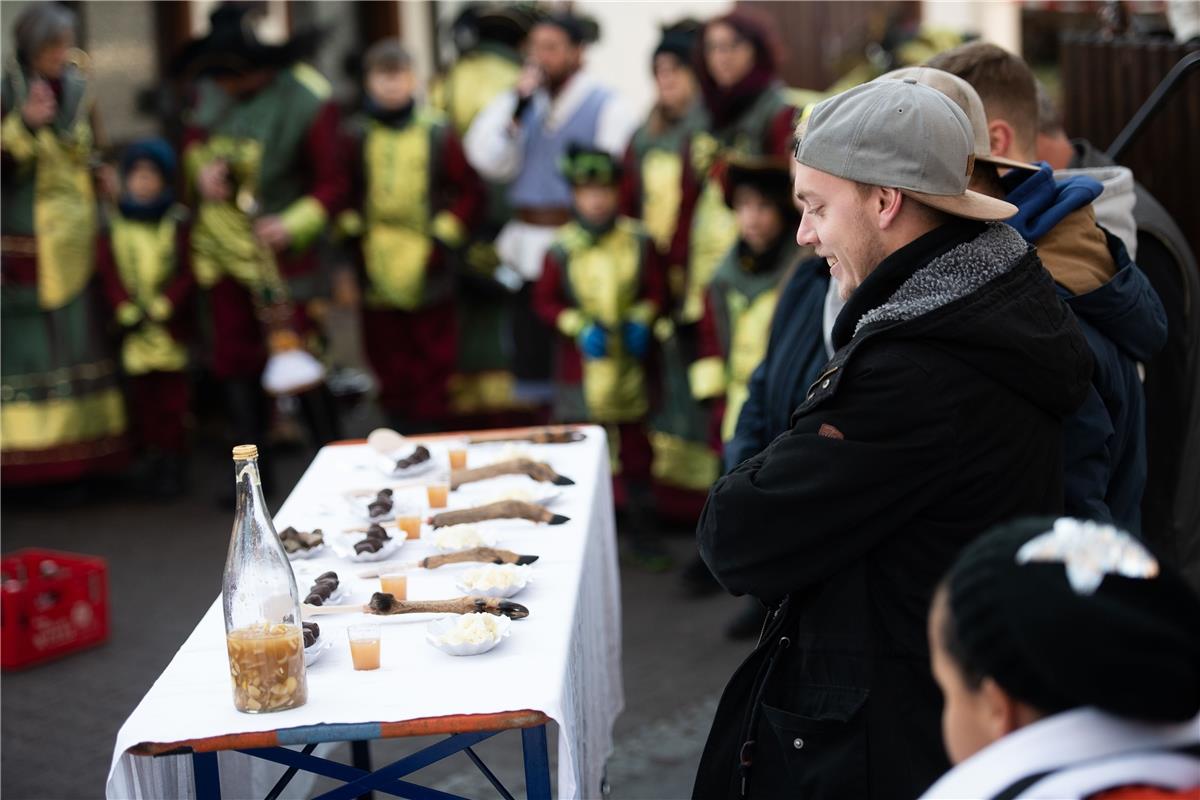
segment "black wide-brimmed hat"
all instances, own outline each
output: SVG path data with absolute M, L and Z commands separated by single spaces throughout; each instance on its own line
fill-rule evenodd
M 178 53 L 170 66 L 173 76 L 189 79 L 225 75 L 241 75 L 265 68 L 283 68 L 309 57 L 314 53 L 322 31 L 315 27 L 298 32 L 285 42 L 278 44 L 271 44 L 260 41 L 252 26 L 264 8 L 261 3 L 243 2 L 224 2 L 210 14 L 210 29 L 207 34 L 191 41 Z
M 776 205 L 785 219 L 798 215 L 792 199 L 792 182 L 787 159 L 782 157 L 733 155 L 728 159 L 723 181 L 726 204 L 732 207 L 735 194 L 739 187 L 748 186 Z
M 652 55 L 652 60 L 661 54 L 666 53 L 672 55 L 689 68 L 693 67 L 692 60 L 694 51 L 699 34 L 702 28 L 702 24 L 695 20 L 685 18 L 662 28 L 661 38 Z
M 515 48 L 519 46 L 539 18 L 540 12 L 532 3 L 468 2 L 451 24 L 451 35 L 460 54 L 469 51 L 482 42 L 495 42 Z

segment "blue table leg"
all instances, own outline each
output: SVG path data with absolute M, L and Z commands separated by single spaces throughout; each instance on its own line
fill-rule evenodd
M 528 800 L 551 800 L 551 793 L 546 726 L 542 725 L 521 730 L 522 735 L 526 786 L 526 793 Z
M 216 752 L 193 752 L 192 757 L 197 800 L 221 800 L 221 792 L 218 760 Z
M 354 767 L 362 770 L 368 773 L 372 772 L 369 741 L 365 740 L 356 740 L 350 742 L 351 748 L 351 762 Z M 358 800 L 376 800 L 373 791 L 368 791 L 359 796 Z

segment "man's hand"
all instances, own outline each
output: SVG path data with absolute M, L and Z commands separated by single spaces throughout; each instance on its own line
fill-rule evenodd
M 197 177 L 197 188 L 203 199 L 214 202 L 225 202 L 231 198 L 231 187 L 229 181 L 229 166 L 224 160 L 216 160 L 206 164 L 200 168 Z
M 22 117 L 29 129 L 35 130 L 51 122 L 57 114 L 57 101 L 52 90 L 46 81 L 38 79 L 30 83 L 29 94 L 21 110 Z
M 119 198 L 121 190 L 120 178 L 117 169 L 112 164 L 104 163 L 98 166 L 95 171 L 96 183 L 103 198 L 114 202 Z
M 534 95 L 541 86 L 544 80 L 544 73 L 540 66 L 533 62 L 526 62 L 522 68 L 515 86 L 518 100 L 513 112 L 512 123 L 514 127 L 519 125 L 521 118 L 531 102 Z
M 257 219 L 254 224 L 255 235 L 268 247 L 275 252 L 281 252 L 291 244 L 291 234 L 278 215 L 268 215 Z
M 544 72 L 538 64 L 530 61 L 524 64 L 518 78 L 515 88 L 520 99 L 529 99 L 541 86 L 544 79 Z

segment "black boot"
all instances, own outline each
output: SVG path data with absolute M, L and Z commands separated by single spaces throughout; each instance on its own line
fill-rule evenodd
M 170 500 L 177 499 L 185 493 L 186 487 L 183 457 L 177 453 L 158 452 L 150 456 L 149 463 L 151 468 L 145 484 L 147 491 L 151 498 L 158 500 Z
M 268 400 L 258 378 L 229 380 L 222 383 L 231 440 L 227 442 L 227 456 L 235 445 L 254 444 L 258 446 L 260 454 L 267 454 L 267 422 L 269 410 Z M 222 509 L 233 510 L 236 502 L 236 488 L 233 480 L 229 479 L 223 483 L 215 498 L 216 505 Z M 264 493 L 267 493 L 270 462 L 269 458 L 259 460 L 259 468 Z
M 698 553 L 681 573 L 680 579 L 685 594 L 697 598 L 710 596 L 721 592 L 722 588 Z
M 343 438 L 340 420 L 334 398 L 327 385 L 323 384 L 318 387 L 297 395 L 302 418 L 308 430 L 314 446 L 318 448 Z
M 627 507 L 625 515 L 627 538 L 624 554 L 625 560 L 632 565 L 649 572 L 658 573 L 669 571 L 674 563 L 665 545 L 658 529 L 652 494 L 648 486 L 627 482 Z

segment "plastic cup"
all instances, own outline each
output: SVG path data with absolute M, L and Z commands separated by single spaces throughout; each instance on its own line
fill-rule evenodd
M 452 446 L 448 451 L 449 465 L 451 470 L 462 470 L 467 468 L 467 462 L 468 452 L 466 446 Z
M 381 652 L 381 626 L 377 623 L 365 623 L 350 626 L 347 631 L 353 663 L 355 670 L 374 670 L 380 668 Z
M 449 483 L 443 480 L 438 481 L 426 485 L 427 497 L 429 508 L 444 508 L 448 505 Z
M 396 574 L 392 575 L 384 575 L 380 577 L 381 591 L 393 595 L 396 600 L 402 601 L 407 599 L 407 575 L 401 574 Z
M 420 539 L 422 519 L 420 515 L 414 514 L 406 514 L 396 517 L 397 527 L 404 532 L 408 540 L 415 540 Z

